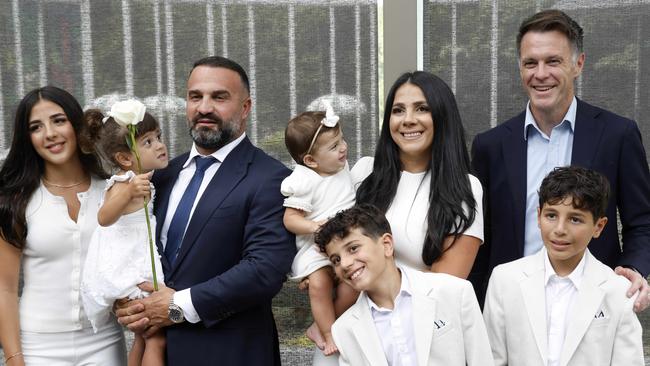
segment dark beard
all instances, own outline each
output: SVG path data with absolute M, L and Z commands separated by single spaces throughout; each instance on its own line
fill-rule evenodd
M 230 142 L 238 136 L 238 132 L 235 127 L 235 123 L 231 121 L 224 122 L 219 118 L 211 114 L 210 118 L 214 120 L 220 128 L 217 130 L 206 128 L 198 128 L 190 127 L 189 132 L 195 144 L 203 149 L 216 151 Z M 195 118 L 197 119 L 205 117 L 205 116 Z M 193 123 L 197 123 L 194 120 Z

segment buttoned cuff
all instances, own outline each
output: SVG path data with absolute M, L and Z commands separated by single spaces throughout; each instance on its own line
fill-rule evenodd
M 190 288 L 184 290 L 178 291 L 173 294 L 173 298 L 174 304 L 178 305 L 182 309 L 185 320 L 191 323 L 197 323 L 201 320 L 192 302 Z

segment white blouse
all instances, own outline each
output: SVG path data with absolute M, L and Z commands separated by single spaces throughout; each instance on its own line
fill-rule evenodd
M 60 332 L 77 330 L 90 327 L 81 304 L 80 291 L 81 273 L 91 236 L 98 225 L 97 214 L 105 182 L 100 179 L 92 178 L 88 191 L 77 193 L 80 205 L 77 223 L 70 218 L 64 198 L 50 193 L 42 183 L 32 195 L 26 210 L 26 219 L 28 232 L 22 258 L 22 267 L 24 278 L 24 285 L 19 308 L 21 330 L 35 332 Z
M 397 264 L 418 270 L 430 270 L 429 266 L 425 265 L 422 259 L 422 251 L 427 228 L 427 215 L 429 206 L 430 180 L 430 172 L 413 173 L 402 171 L 395 196 L 386 213 L 387 218 L 391 226 L 394 240 L 394 255 Z M 472 175 L 469 175 L 471 187 L 476 202 L 475 217 L 473 223 L 462 234 L 479 238 L 483 243 L 484 235 L 482 201 L 482 188 L 478 179 Z M 352 169 L 353 176 L 362 178 L 355 182 L 356 187 L 372 172 L 374 157 L 364 157 L 358 161 Z M 464 209 L 468 210 L 467 206 L 463 204 Z

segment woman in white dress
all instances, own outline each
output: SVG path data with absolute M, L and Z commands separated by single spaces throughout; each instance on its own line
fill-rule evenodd
M 398 265 L 424 271 L 443 272 L 467 279 L 483 239 L 482 190 L 479 180 L 470 174 L 469 155 L 466 148 L 465 133 L 453 93 L 441 79 L 427 72 L 417 71 L 403 74 L 396 80 L 387 96 L 384 118 L 374 157 L 365 157 L 359 160 L 352 169 L 352 176 L 357 180 L 356 204 L 369 203 L 376 206 L 385 213 L 393 231 L 395 259 Z M 336 356 L 325 357 L 319 352 L 314 352 L 313 366 L 337 365 Z
M 391 225 L 395 241 L 395 257 L 398 264 L 419 270 L 446 273 L 467 279 L 483 239 L 482 188 L 477 178 L 469 174 L 470 166 L 465 140 L 465 133 L 453 93 L 441 79 L 427 72 L 417 71 L 401 75 L 393 85 L 387 97 L 384 119 L 374 158 L 367 157 L 359 160 L 353 169 L 354 176 L 367 176 L 357 188 L 357 203 L 370 203 L 384 211 Z
M 17 107 L 12 145 L 0 172 L 0 310 L 0 338 L 7 366 L 22 365 L 126 365 L 126 353 L 123 331 L 114 318 L 94 333 L 85 315 L 79 292 L 83 265 L 89 240 L 97 225 L 97 214 L 106 176 L 97 158 L 80 147 L 85 143 L 81 135 L 83 110 L 73 96 L 59 88 L 48 86 L 30 91 Z M 21 268 L 24 276 L 22 296 L 18 299 L 19 275 Z

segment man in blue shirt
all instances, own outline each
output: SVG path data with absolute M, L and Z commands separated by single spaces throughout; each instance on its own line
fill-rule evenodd
M 521 24 L 517 38 L 518 63 L 523 87 L 530 98 L 525 111 L 496 127 L 475 137 L 472 148 L 472 164 L 474 172 L 483 184 L 485 201 L 485 243 L 480 250 L 470 277 L 479 298 L 483 299 L 485 287 L 492 269 L 497 265 L 536 253 L 543 247 L 536 219 L 538 197 L 537 190 L 544 176 L 557 166 L 578 165 L 598 171 L 607 177 L 612 187 L 607 216 L 610 223 L 616 223 L 619 210 L 622 224 L 622 247 L 619 243 L 617 225 L 608 225 L 599 239 L 593 239 L 590 249 L 596 257 L 632 282 L 628 297 L 640 290 L 640 294 L 635 303 L 635 311 L 642 311 L 650 304 L 648 283 L 645 278 L 650 271 L 650 174 L 639 130 L 635 122 L 581 101 L 575 96 L 574 81 L 581 73 L 585 62 L 582 28 L 566 14 L 557 10 L 545 10 L 530 17 Z

